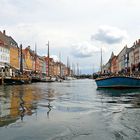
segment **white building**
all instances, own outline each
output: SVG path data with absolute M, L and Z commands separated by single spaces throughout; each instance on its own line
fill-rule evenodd
M 138 66 L 140 62 L 140 38 L 139 40 L 135 42 L 133 46 L 132 46 L 130 51 L 129 54 L 129 68 L 130 66 L 132 70 L 133 68 L 133 70 L 138 67 Z
M 3 75 L 5 72 L 6 76 L 8 71 L 7 67 L 11 66 L 10 65 L 10 46 L 9 48 L 7 37 L 5 35 L 5 31 L 2 33 L 0 30 L 0 76 L 5 76 Z
M 128 56 L 126 56 L 127 52 L 127 48 L 128 50 L 127 46 L 125 46 L 118 55 L 118 71 L 120 71 L 124 69 L 125 69 L 126 64 L 125 60 L 126 62 L 125 58 Z
M 4 33 L 0 32 L 0 67 L 5 67 L 5 64 L 8 64 L 9 66 L 10 62 L 10 49 L 8 45 L 8 41 L 5 35 L 5 31 L 2 32 Z
M 4 67 L 6 63 L 7 64 L 10 64 L 10 52 L 9 48 L 3 45 L 0 45 L 0 67 Z

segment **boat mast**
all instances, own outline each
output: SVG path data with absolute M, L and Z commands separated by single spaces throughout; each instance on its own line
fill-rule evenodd
M 48 77 L 50 75 L 49 70 L 50 60 L 49 62 L 50 57 L 49 50 L 49 40 L 47 45 L 48 47 Z
M 36 70 L 37 62 L 36 64 L 37 57 L 37 53 L 36 42 L 35 45 L 35 76 L 36 74 Z
M 67 64 L 68 76 L 70 76 L 70 70 L 69 61 L 69 57 L 67 55 Z
M 94 65 L 93 63 L 92 74 L 92 79 L 95 77 L 93 76 L 94 74 Z
M 22 48 L 22 44 L 20 44 L 20 71 L 22 75 L 23 73 L 23 57 Z
M 72 68 L 73 72 L 72 75 L 74 78 L 75 72 L 75 66 L 73 62 L 72 64 Z
M 101 70 L 101 75 L 102 73 L 102 47 L 101 50 L 101 62 L 100 66 Z
M 79 64 L 77 62 L 77 76 L 79 76 Z
M 61 52 L 59 53 L 59 57 L 60 69 L 60 78 L 62 76 L 61 65 Z

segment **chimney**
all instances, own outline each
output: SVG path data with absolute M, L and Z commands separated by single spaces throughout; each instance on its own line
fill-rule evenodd
M 6 31 L 4 30 L 3 29 L 3 34 L 6 35 Z
M 140 39 L 138 39 L 138 43 L 140 44 Z

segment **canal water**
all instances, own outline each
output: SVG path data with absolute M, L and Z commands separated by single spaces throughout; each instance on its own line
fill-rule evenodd
M 97 89 L 96 85 L 94 80 L 85 79 L 83 80 L 78 80 L 66 81 L 59 83 L 37 83 L 26 85 L 4 86 L 0 86 L 0 140 L 140 140 L 140 89 L 125 90 Z

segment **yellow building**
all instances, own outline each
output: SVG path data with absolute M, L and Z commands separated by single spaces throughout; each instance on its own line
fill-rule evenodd
M 7 46 L 9 50 L 7 50 L 3 48 L 1 48 L 2 60 L 1 62 L 6 63 L 9 65 L 9 64 L 13 67 L 17 69 L 19 68 L 19 50 L 17 42 L 10 36 L 6 35 L 6 31 L 4 29 L 3 34 L 1 31 L 0 34 L 0 38 L 1 42 L 5 47 L 5 45 Z M 8 55 L 9 53 L 9 57 Z
M 41 98 L 41 94 L 37 94 L 32 91 L 32 87 L 31 89 L 30 86 L 26 89 L 26 88 L 21 89 L 23 88 L 16 86 L 18 87 L 15 87 L 12 89 L 13 93 L 12 92 L 10 100 L 11 104 L 10 109 L 10 114 L 8 114 L 12 117 L 16 117 L 15 118 L 19 116 L 27 114 L 27 115 L 31 115 L 32 114 L 32 110 L 37 106 L 34 104 L 33 103 Z M 36 90 L 38 90 L 37 88 Z
M 24 56 L 24 69 L 28 71 L 33 71 L 34 69 L 34 57 L 33 50 L 32 52 L 29 45 L 28 47 L 23 50 Z
M 8 41 L 8 43 L 10 47 L 10 65 L 15 68 L 18 69 L 19 69 L 19 50 L 18 45 L 14 39 L 10 36 L 6 36 Z
M 18 69 L 19 69 L 19 60 L 20 62 L 19 57 L 19 51 L 18 47 L 12 46 L 10 46 L 10 65 L 15 68 Z
M 55 62 L 54 65 L 54 75 L 56 76 L 60 76 L 60 63 L 59 62 Z

